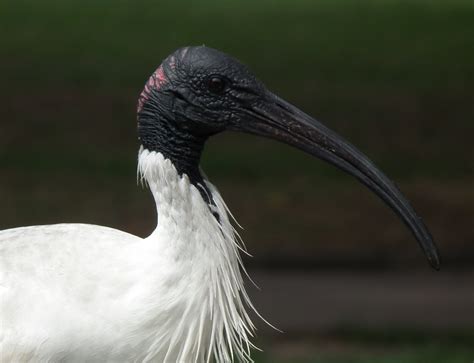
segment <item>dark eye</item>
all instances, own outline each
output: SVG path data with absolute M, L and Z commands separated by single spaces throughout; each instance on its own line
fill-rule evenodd
M 208 78 L 207 82 L 207 86 L 210 92 L 211 92 L 215 94 L 222 94 L 224 91 L 226 87 L 226 80 L 221 77 L 217 76 L 212 76 Z

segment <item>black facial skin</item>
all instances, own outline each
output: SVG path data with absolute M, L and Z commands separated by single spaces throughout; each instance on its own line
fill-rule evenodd
M 255 78 L 247 68 L 236 60 L 219 51 L 202 46 L 181 48 L 162 62 L 163 71 L 161 84 L 151 89 L 138 113 L 138 128 L 139 138 L 143 146 L 149 150 L 160 152 L 172 161 L 180 174 L 186 174 L 194 185 L 199 186 L 203 197 L 209 204 L 213 204 L 198 167 L 205 141 L 211 136 L 226 130 L 245 132 L 275 139 L 293 146 L 330 163 L 354 176 L 382 199 L 402 220 L 408 226 L 419 243 L 431 265 L 438 270 L 440 264 L 437 249 L 429 232 L 406 199 L 397 188 L 370 160 L 347 141 L 311 117 L 272 93 L 259 81 Z
M 243 65 L 222 53 L 208 47 L 186 47 L 178 50 L 163 61 L 162 65 L 165 78 L 164 84 L 158 88 L 152 89 L 147 100 L 138 114 L 138 128 L 139 138 L 143 146 L 149 150 L 158 151 L 171 160 L 180 174 L 186 174 L 195 185 L 204 183 L 198 167 L 203 148 L 208 137 L 225 130 L 232 124 L 238 124 L 239 109 L 257 99 L 264 89 Z M 202 191 L 204 199 L 209 200 L 206 192 Z

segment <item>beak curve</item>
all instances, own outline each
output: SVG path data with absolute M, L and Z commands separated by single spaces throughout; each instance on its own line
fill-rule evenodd
M 430 264 L 434 269 L 439 270 L 440 262 L 437 248 L 430 233 L 421 219 L 416 213 L 408 201 L 390 179 L 366 156 L 355 147 L 333 131 L 292 105 L 272 93 L 268 92 L 266 100 L 246 109 L 245 121 L 240 122 L 238 126 L 232 127 L 235 131 L 241 131 L 274 139 L 293 146 L 307 153 L 323 160 L 352 175 L 376 194 L 398 215 L 411 231 L 418 242 Z

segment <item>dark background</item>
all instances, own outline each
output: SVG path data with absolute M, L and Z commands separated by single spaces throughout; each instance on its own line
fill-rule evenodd
M 257 357 L 263 361 L 302 362 L 422 362 L 462 362 L 474 360 L 474 310 L 473 268 L 474 260 L 474 5 L 473 1 L 399 0 L 198 1 L 104 0 L 99 1 L 3 0 L 0 4 L 0 98 L 0 228 L 61 222 L 80 222 L 106 225 L 146 237 L 156 225 L 155 209 L 150 194 L 136 185 L 136 100 L 146 80 L 165 56 L 180 46 L 204 44 L 228 52 L 250 66 L 269 88 L 349 139 L 391 176 L 416 207 L 435 237 L 442 253 L 443 267 L 440 273 L 431 272 L 411 234 L 389 209 L 352 178 L 289 147 L 247 135 L 222 134 L 209 142 L 202 163 L 203 169 L 220 191 L 243 228 L 241 234 L 254 258 L 245 260 L 264 291 L 252 293 L 260 310 L 277 325 L 280 320 L 287 332 L 284 336 L 263 328 L 259 338 L 266 352 Z M 314 321 L 303 314 L 335 318 Z M 402 300 L 388 305 L 391 295 Z M 305 308 L 297 302 L 315 300 Z M 410 316 L 408 309 L 421 309 Z M 375 316 L 374 308 L 385 312 Z M 349 307 L 347 318 L 340 316 Z

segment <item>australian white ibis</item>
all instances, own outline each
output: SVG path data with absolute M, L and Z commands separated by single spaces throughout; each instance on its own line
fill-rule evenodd
M 158 219 L 156 230 L 145 239 L 117 230 L 96 225 L 64 224 L 15 228 L 0 232 L 1 266 L 1 314 L 0 351 L 2 362 L 161 362 L 250 361 L 251 337 L 255 328 L 245 310 L 252 307 L 244 288 L 238 240 L 231 224 L 228 209 L 217 190 L 200 171 L 199 163 L 204 144 L 209 137 L 226 130 L 245 132 L 279 140 L 324 160 L 354 176 L 387 203 L 411 230 L 433 267 L 439 269 L 438 253 L 429 232 L 408 202 L 390 180 L 365 156 L 352 145 L 322 124 L 272 93 L 238 61 L 214 49 L 201 46 L 181 48 L 164 60 L 145 85 L 138 104 L 138 132 L 141 145 L 138 158 L 138 173 L 151 189 L 157 207 Z

